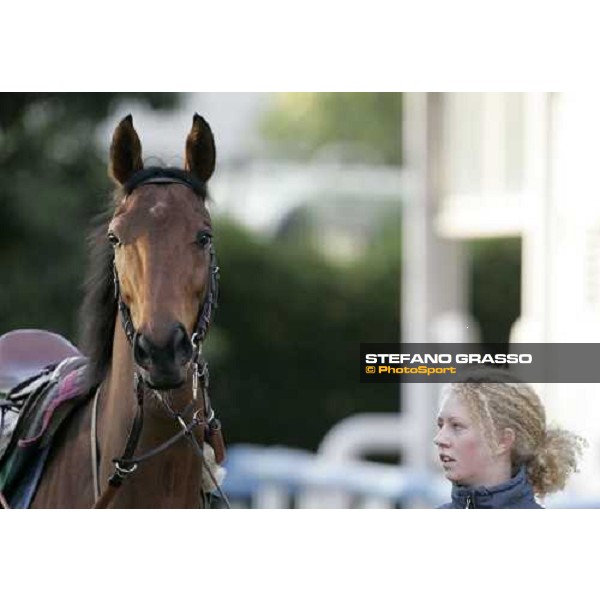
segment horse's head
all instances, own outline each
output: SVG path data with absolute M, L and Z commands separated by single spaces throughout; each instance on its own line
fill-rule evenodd
M 107 232 L 114 251 L 115 286 L 120 298 L 120 311 L 126 333 L 132 345 L 134 360 L 147 383 L 157 389 L 170 389 L 182 385 L 186 379 L 187 368 L 192 358 L 194 334 L 199 332 L 202 338 L 207 325 L 206 311 L 211 285 L 212 231 L 211 220 L 205 204 L 207 182 L 214 171 L 215 161 L 214 139 L 209 125 L 196 114 L 186 145 L 185 169 L 144 169 L 141 153 L 141 145 L 130 116 L 124 119 L 115 130 L 110 151 L 110 175 L 118 185 L 117 206 Z

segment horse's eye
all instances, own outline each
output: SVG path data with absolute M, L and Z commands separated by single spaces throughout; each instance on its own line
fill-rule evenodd
M 196 242 L 199 247 L 204 249 L 205 248 L 210 244 L 212 237 L 211 233 L 205 232 L 199 232 L 197 236 L 197 238 Z
M 107 237 L 110 243 L 113 247 L 118 247 L 121 243 L 119 239 L 113 232 L 109 232 Z

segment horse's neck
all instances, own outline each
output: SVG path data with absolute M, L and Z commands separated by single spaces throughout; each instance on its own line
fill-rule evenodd
M 201 501 L 201 460 L 194 452 L 192 447 L 182 438 L 176 444 L 140 465 L 137 471 L 124 482 L 112 506 L 125 508 L 145 507 L 150 508 L 171 507 L 175 508 L 192 507 L 197 508 Z M 113 348 L 112 366 L 103 385 L 98 423 L 101 462 L 100 477 L 101 490 L 105 489 L 107 479 L 112 473 L 114 468 L 113 459 L 122 456 L 132 423 L 136 414 L 137 404 L 134 388 L 134 367 L 131 349 L 121 326 L 117 323 Z M 154 449 L 177 433 L 180 429 L 178 422 L 169 416 L 150 392 L 146 390 L 142 431 L 135 455 L 139 455 Z M 189 383 L 174 394 L 172 399 L 175 405 L 182 406 L 191 400 L 191 386 Z

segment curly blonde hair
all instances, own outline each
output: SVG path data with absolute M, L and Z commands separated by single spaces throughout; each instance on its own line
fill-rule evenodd
M 448 392 L 456 394 L 465 401 L 471 415 L 484 433 L 484 437 L 493 449 L 497 443 L 498 433 L 508 427 L 515 432 L 515 441 L 512 448 L 511 459 L 513 468 L 525 465 L 528 477 L 536 495 L 541 497 L 564 488 L 570 475 L 578 470 L 578 464 L 584 448 L 587 444 L 583 438 L 569 431 L 556 427 L 547 427 L 545 409 L 540 399 L 531 386 L 518 380 L 507 372 L 495 370 L 491 373 L 484 369 L 472 374 L 463 382 L 450 384 Z

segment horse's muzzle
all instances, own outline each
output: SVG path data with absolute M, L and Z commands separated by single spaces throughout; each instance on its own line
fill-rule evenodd
M 133 353 L 136 364 L 141 368 L 143 377 L 149 386 L 156 389 L 170 389 L 179 387 L 186 381 L 186 367 L 192 358 L 193 350 L 190 338 L 182 324 L 177 324 L 172 327 L 165 342 L 159 345 L 153 342 L 150 337 L 141 332 L 136 333 L 133 343 Z

